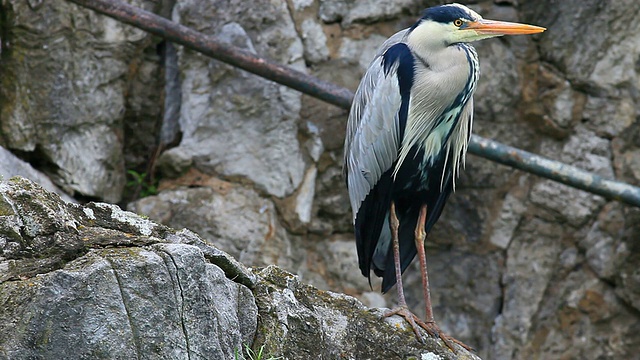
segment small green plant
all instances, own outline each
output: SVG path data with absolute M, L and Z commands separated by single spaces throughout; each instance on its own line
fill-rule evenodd
M 139 173 L 134 170 L 128 170 L 127 173 L 130 177 L 132 179 L 128 181 L 126 185 L 135 196 L 135 198 L 143 198 L 149 196 L 158 194 L 157 186 L 155 183 L 147 179 L 147 172 Z
M 260 347 L 260 349 L 256 352 L 251 349 L 248 345 L 244 344 L 244 351 L 240 351 L 236 348 L 234 356 L 235 360 L 281 360 L 284 358 L 270 356 L 268 357 L 263 353 L 264 345 Z

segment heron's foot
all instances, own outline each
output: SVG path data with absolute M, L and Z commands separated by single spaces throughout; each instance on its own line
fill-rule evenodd
M 422 326 L 422 324 L 418 325 L 422 321 L 414 314 L 410 311 L 406 305 L 402 305 L 404 306 L 399 306 L 384 313 L 384 317 L 390 317 L 396 315 L 403 317 L 411 326 L 415 334 L 417 339 L 422 343 L 424 343 L 424 339 L 420 331 L 420 328 L 423 327 L 430 335 L 435 336 L 434 334 L 430 333 L 427 329 Z
M 464 348 L 469 351 L 474 351 L 474 349 L 460 341 L 442 332 L 434 321 L 426 322 L 422 320 L 410 311 L 406 305 L 404 306 L 400 306 L 388 311 L 384 315 L 386 318 L 394 315 L 398 315 L 404 318 L 411 326 L 417 338 L 420 342 L 424 343 L 424 339 L 420 331 L 420 328 L 424 329 L 432 337 L 440 338 L 445 344 L 449 348 L 455 353 L 456 350 L 453 344 L 456 344 Z

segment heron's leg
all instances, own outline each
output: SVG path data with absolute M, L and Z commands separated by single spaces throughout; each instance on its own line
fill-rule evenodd
M 426 323 L 435 323 L 432 310 L 429 284 L 424 243 L 426 237 L 425 224 L 426 223 L 427 207 L 424 203 L 421 207 L 415 231 L 415 244 L 417 249 L 422 278 L 422 286 L 426 309 Z
M 424 322 L 409 310 L 405 299 L 402 282 L 398 232 L 399 228 L 399 222 L 395 208 L 395 203 L 391 201 L 389 216 L 392 239 L 392 246 L 396 276 L 396 286 L 398 294 L 398 307 L 388 311 L 383 315 L 386 317 L 398 315 L 404 318 L 411 326 L 418 340 L 424 343 L 424 339 L 421 334 L 419 328 L 426 330 L 429 335 L 440 338 L 452 351 L 456 351 L 452 343 L 456 343 L 462 346 L 468 350 L 471 350 L 471 348 L 455 339 L 442 333 L 433 320 L 433 316 L 431 310 L 430 298 L 426 298 L 428 315 L 427 322 Z M 422 207 L 416 227 L 416 244 L 420 257 L 423 279 L 423 286 L 426 290 L 427 297 L 428 295 L 428 278 L 426 281 L 426 257 L 424 253 L 424 240 L 426 237 L 425 225 L 427 208 L 426 205 Z
M 472 348 L 456 339 L 443 333 L 436 324 L 434 319 L 431 302 L 425 250 L 424 246 L 424 242 L 426 238 L 426 233 L 425 228 L 426 222 L 427 208 L 426 204 L 422 204 L 415 230 L 415 243 L 418 253 L 421 271 L 423 292 L 426 309 L 426 321 L 424 322 L 417 320 L 418 324 L 426 330 L 430 334 L 440 338 L 447 346 L 455 352 L 455 349 L 452 343 L 456 343 L 471 352 Z
M 398 295 L 398 306 L 384 314 L 385 317 L 396 315 L 402 316 L 408 322 L 409 322 L 416 336 L 420 341 L 425 342 L 419 330 L 419 327 L 416 321 L 420 321 L 419 318 L 409 311 L 405 298 L 403 289 L 399 245 L 399 235 L 398 237 L 399 221 L 395 209 L 395 204 L 392 200 L 390 207 L 389 218 L 392 240 L 392 247 L 396 277 L 396 287 Z
M 398 294 L 398 298 L 399 306 L 407 306 L 403 290 L 402 275 L 400 255 L 399 244 L 399 237 L 398 233 L 399 227 L 399 221 L 395 209 L 395 203 L 391 201 L 390 212 L 390 225 L 392 237 L 392 248 L 393 252 L 395 269 L 396 279 L 396 286 Z

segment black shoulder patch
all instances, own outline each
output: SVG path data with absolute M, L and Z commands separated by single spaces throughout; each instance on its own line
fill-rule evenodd
M 415 59 L 408 46 L 404 43 L 398 43 L 389 48 L 382 57 L 382 63 L 385 75 L 388 76 L 391 69 L 394 64 L 398 63 L 397 74 L 401 95 L 406 93 L 408 96 L 414 81 L 415 63 Z
M 402 139 L 404 135 L 404 130 L 407 122 L 408 112 L 411 90 L 414 82 L 415 70 L 415 58 L 408 46 L 404 43 L 398 43 L 389 48 L 382 57 L 382 63 L 385 76 L 389 76 L 392 66 L 397 63 L 397 69 L 396 73 L 402 102 L 399 111 L 399 131 L 398 138 Z

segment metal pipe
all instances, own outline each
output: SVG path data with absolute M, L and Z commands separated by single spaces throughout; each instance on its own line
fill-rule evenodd
M 68 0 L 79 5 L 93 10 L 163 38 L 169 41 L 179 44 L 213 58 L 294 89 L 319 99 L 345 109 L 349 108 L 354 94 L 349 90 L 293 69 L 259 57 L 250 52 L 220 41 L 214 37 L 203 34 L 183 25 L 174 22 L 143 9 L 138 8 L 117 0 Z
M 589 192 L 632 205 L 640 207 L 640 188 L 618 181 L 607 179 L 593 173 L 585 171 L 579 168 L 553 160 L 491 140 L 473 134 L 468 151 L 490 160 L 528 172 Z
M 354 95 L 351 91 L 282 65 L 275 63 L 233 46 L 147 11 L 116 0 L 68 0 L 77 4 L 136 27 L 216 59 L 299 91 L 344 109 L 349 109 Z M 605 179 L 597 175 L 566 164 L 511 147 L 473 134 L 469 146 L 469 153 L 580 189 L 635 206 L 640 207 L 640 188 L 618 181 Z

